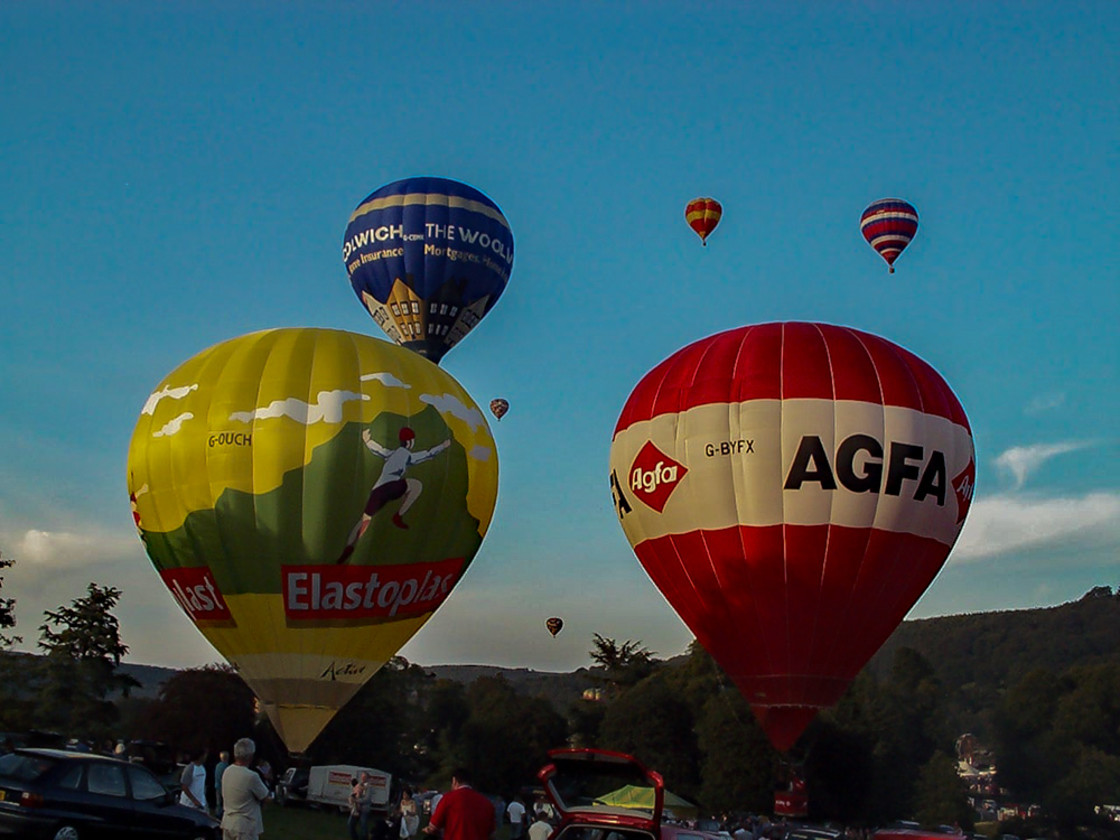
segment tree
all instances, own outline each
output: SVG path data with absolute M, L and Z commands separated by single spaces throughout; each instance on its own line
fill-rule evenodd
M 955 763 L 945 752 L 937 751 L 921 769 L 915 792 L 915 812 L 917 819 L 925 825 L 954 824 L 971 831 L 973 821 L 972 810 L 967 801 L 967 791 L 956 771 Z
M 696 726 L 698 746 L 702 754 L 700 800 L 706 810 L 713 812 L 748 811 L 756 813 L 769 813 L 773 805 L 773 785 L 776 772 L 777 756 L 746 702 L 736 688 L 726 688 L 709 695 Z
M 593 641 L 594 647 L 589 653 L 591 659 L 605 672 L 597 678 L 609 684 L 615 696 L 624 688 L 633 686 L 652 673 L 658 663 L 653 652 L 642 646 L 641 640 L 634 641 L 628 640 L 620 646 L 615 640 L 603 637 L 595 632 Z
M 671 686 L 661 671 L 623 693 L 609 705 L 603 719 L 600 735 L 604 747 L 634 755 L 647 766 L 660 771 L 670 789 L 687 796 L 695 796 L 699 786 L 699 749 L 693 729 L 693 716 L 688 706 Z
M 0 649 L 10 648 L 14 644 L 22 641 L 21 637 L 13 635 L 6 635 L 3 631 L 13 629 L 16 623 L 14 615 L 15 598 L 0 598 Z M 0 570 L 12 567 L 15 561 L 3 558 L 0 553 Z M 0 575 L 0 590 L 2 590 L 4 578 Z
M 466 695 L 471 714 L 462 729 L 460 741 L 453 749 L 453 754 L 460 756 L 465 764 L 473 769 L 478 788 L 484 791 L 512 796 L 523 786 L 532 782 L 549 749 L 564 745 L 566 738 L 566 721 L 543 698 L 519 696 L 510 684 L 501 676 L 479 678 L 467 688 Z
M 112 727 L 118 716 L 117 709 L 108 696 L 117 690 L 127 697 L 130 689 L 140 685 L 134 678 L 115 671 L 129 648 L 121 640 L 118 620 L 112 613 L 120 598 L 121 591 L 113 587 L 101 587 L 91 581 L 85 597 L 76 599 L 69 605 L 45 612 L 46 622 L 40 626 L 39 647 L 46 652 L 39 695 L 44 724 L 61 729 L 68 733 L 101 740 L 112 735 Z
M 177 672 L 163 684 L 156 700 L 148 705 L 138 724 L 137 734 L 144 739 L 162 741 L 189 752 L 206 748 L 214 757 L 222 750 L 230 750 L 234 742 L 241 737 L 252 737 L 256 718 L 253 692 L 239 675 L 228 665 L 216 665 Z
M 335 763 L 368 764 L 396 775 L 412 779 L 422 778 L 432 770 L 424 754 L 425 730 L 422 696 L 431 680 L 420 667 L 409 663 L 404 657 L 395 656 L 360 688 L 356 695 L 334 716 L 308 750 L 308 755 L 317 763 L 328 764 Z

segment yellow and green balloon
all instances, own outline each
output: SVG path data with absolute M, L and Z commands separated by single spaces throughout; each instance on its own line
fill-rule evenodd
M 253 689 L 290 751 L 302 753 L 340 707 L 430 618 L 469 566 L 491 522 L 498 486 L 497 449 L 482 411 L 452 376 L 410 350 L 371 338 L 334 329 L 272 329 L 229 340 L 203 351 L 171 372 L 151 393 L 134 430 L 128 457 L 128 487 L 135 520 L 149 557 L 181 608 Z

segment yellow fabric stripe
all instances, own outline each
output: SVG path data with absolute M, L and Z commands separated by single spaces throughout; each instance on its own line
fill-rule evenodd
M 435 193 L 411 193 L 375 199 L 359 205 L 351 215 L 350 222 L 370 212 L 390 207 L 413 205 L 434 205 L 466 210 L 484 215 L 500 223 L 508 230 L 510 229 L 508 222 L 502 214 L 491 206 L 475 200 Z

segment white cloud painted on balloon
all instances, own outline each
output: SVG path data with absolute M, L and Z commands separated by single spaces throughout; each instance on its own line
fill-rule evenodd
M 158 430 L 152 433 L 152 436 L 157 438 L 173 436 L 180 431 L 184 422 L 194 418 L 193 412 L 184 412 L 166 423 Z
M 267 406 L 247 412 L 235 412 L 230 415 L 230 420 L 247 423 L 257 420 L 272 419 L 285 417 L 306 425 L 322 422 L 338 424 L 342 421 L 343 406 L 350 401 L 367 401 L 371 399 L 368 395 L 344 390 L 320 391 L 314 404 L 295 398 L 273 401 Z
M 477 408 L 469 407 L 453 395 L 445 393 L 441 395 L 422 394 L 419 401 L 434 406 L 441 414 L 450 414 L 468 424 L 473 432 L 485 425 L 485 421 L 481 413 Z
M 402 381 L 391 373 L 387 372 L 377 372 L 379 373 L 364 374 L 360 376 L 360 381 L 376 381 L 386 387 L 396 388 L 411 389 L 412 386 Z
M 195 383 L 188 386 L 173 387 L 169 385 L 164 386 L 161 390 L 152 393 L 148 398 L 140 414 L 153 415 L 158 403 L 165 399 L 172 399 L 176 400 L 183 399 L 193 391 L 197 390 L 199 386 Z

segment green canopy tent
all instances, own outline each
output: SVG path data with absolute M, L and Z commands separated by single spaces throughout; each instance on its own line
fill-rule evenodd
M 595 804 L 639 810 L 653 811 L 655 792 L 653 788 L 633 785 L 627 785 L 595 799 Z M 665 789 L 664 794 L 664 810 L 667 816 L 683 819 L 693 819 L 698 817 L 699 809 L 697 805 Z

